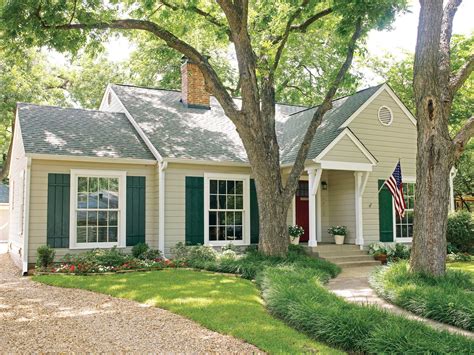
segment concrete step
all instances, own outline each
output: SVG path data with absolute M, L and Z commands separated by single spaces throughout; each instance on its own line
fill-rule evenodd
M 346 250 L 348 251 L 332 252 L 316 252 L 312 254 L 319 256 L 320 257 L 327 258 L 343 256 L 363 256 L 368 255 L 366 251 L 354 250 Z
M 373 260 L 369 261 L 353 261 L 341 262 L 335 263 L 342 268 L 358 267 L 365 266 L 376 266 L 381 265 L 381 262 L 376 260 Z
M 373 256 L 365 254 L 366 255 L 354 255 L 340 256 L 342 255 L 329 257 L 327 256 L 323 256 L 322 258 L 336 264 L 343 262 L 355 262 L 362 261 L 360 262 L 367 261 L 374 261 L 374 260 Z
M 358 245 L 348 244 L 339 245 L 333 244 L 319 244 L 315 247 L 311 247 L 311 249 L 315 250 L 326 251 L 332 251 L 351 250 L 360 250 L 360 248 Z

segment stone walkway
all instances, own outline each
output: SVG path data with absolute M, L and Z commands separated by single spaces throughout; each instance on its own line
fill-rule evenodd
M 338 277 L 329 281 L 328 288 L 333 292 L 349 301 L 366 305 L 375 305 L 381 308 L 396 314 L 401 315 L 407 318 L 421 321 L 434 328 L 440 330 L 446 330 L 452 333 L 457 333 L 469 337 L 474 338 L 474 333 L 455 327 L 424 318 L 407 311 L 387 302 L 378 296 L 374 290 L 369 286 L 368 277 L 374 269 L 371 265 L 370 267 L 365 267 L 345 268 Z
M 135 302 L 77 289 L 68 289 L 53 287 L 34 282 L 26 277 L 21 277 L 18 269 L 13 266 L 8 254 L 2 254 L 0 258 L 0 353 L 130 353 L 250 353 L 261 352 L 257 348 L 234 338 L 211 331 L 185 318 L 164 310 Z

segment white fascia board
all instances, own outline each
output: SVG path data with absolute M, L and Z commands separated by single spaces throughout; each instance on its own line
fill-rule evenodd
M 230 166 L 243 167 L 251 167 L 249 163 L 245 162 L 220 161 L 208 160 L 191 159 L 181 158 L 164 158 L 163 161 L 169 163 L 187 164 L 206 165 Z
M 350 138 L 351 140 L 364 155 L 372 165 L 376 165 L 377 161 L 371 153 L 350 130 L 351 129 L 346 128 L 345 130 L 341 131 L 341 133 L 315 158 L 312 160 L 316 163 L 321 163 L 325 155 L 329 153 L 337 144 L 341 140 L 346 136 Z
M 145 143 L 148 148 L 152 153 L 155 158 L 160 162 L 162 162 L 163 158 L 144 132 L 132 116 L 125 107 L 118 96 L 113 90 L 110 86 L 110 92 L 118 101 L 122 109 L 122 112 L 125 114 L 129 121 L 135 129 L 136 131 Z
M 329 161 L 321 161 L 320 164 L 321 164 L 321 168 L 327 170 L 336 170 L 359 171 L 369 171 L 369 172 L 373 170 L 373 165 L 368 163 L 353 163 L 349 162 Z
M 50 160 L 79 162 L 86 162 L 107 163 L 128 164 L 151 165 L 157 165 L 157 160 L 147 159 L 121 158 L 103 157 L 76 156 L 64 155 L 45 154 L 27 153 L 26 157 L 37 160 Z
M 383 92 L 386 91 L 398 105 L 416 127 L 416 120 L 412 114 L 400 100 L 390 87 L 388 84 L 384 83 L 377 91 L 346 120 L 339 128 L 345 128 L 373 101 Z

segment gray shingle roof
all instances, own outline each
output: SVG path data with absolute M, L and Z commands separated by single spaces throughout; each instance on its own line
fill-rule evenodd
M 211 97 L 211 110 L 187 108 L 180 102 L 180 92 L 121 85 L 112 85 L 113 90 L 158 151 L 163 157 L 193 159 L 217 161 L 234 161 L 243 162 L 247 161 L 245 150 L 233 124 L 225 115 L 223 110 L 215 98 Z M 278 137 L 281 150 L 281 158 L 283 163 L 290 163 L 294 160 L 306 130 L 316 107 L 307 109 L 304 107 L 278 104 L 276 108 L 276 116 Z M 379 89 L 381 85 L 357 92 L 353 95 L 333 101 L 333 109 L 326 114 L 321 125 L 318 129 L 309 153 L 308 158 L 313 160 L 340 132 L 339 126 L 347 120 L 363 103 Z M 237 106 L 241 102 L 236 100 Z
M 310 149 L 308 153 L 308 159 L 313 159 L 319 155 L 342 131 L 339 127 L 383 85 L 383 84 L 372 87 L 360 91 L 350 96 L 347 96 L 333 101 L 333 108 L 325 114 L 323 121 L 317 130 Z M 307 128 L 318 106 L 290 115 L 286 121 L 278 124 L 277 129 L 281 151 L 282 163 L 288 163 L 293 162 L 296 157 L 299 147 L 302 141 Z
M 113 90 L 158 151 L 163 157 L 217 161 L 225 161 L 246 162 L 247 158 L 244 148 L 233 123 L 228 119 L 223 110 L 215 98 L 211 96 L 211 110 L 190 108 L 185 107 L 180 101 L 181 93 L 177 91 L 163 90 L 121 85 L 112 85 Z M 277 105 L 277 115 L 282 116 L 299 111 L 305 107 L 301 106 Z M 240 100 L 236 100 L 236 104 L 240 106 Z
M 146 159 L 154 159 L 152 154 L 137 134 L 135 130 L 123 113 L 114 113 L 90 110 L 65 108 L 18 103 L 18 114 L 25 150 L 28 153 L 98 157 Z
M 8 203 L 9 201 L 9 186 L 4 184 L 1 184 L 0 182 L 0 203 Z

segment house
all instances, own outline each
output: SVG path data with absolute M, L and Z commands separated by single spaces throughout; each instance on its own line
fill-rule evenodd
M 18 103 L 9 174 L 11 183 L 10 252 L 26 273 L 29 264 L 35 263 L 37 246 L 47 244 L 56 249 L 56 257 L 90 248 L 129 247 L 143 241 L 169 255 L 173 246 L 179 242 L 220 246 L 230 243 L 245 245 L 258 242 L 258 209 L 254 182 L 243 146 L 233 124 L 225 115 L 217 101 L 206 92 L 202 75 L 195 64 L 186 61 L 182 67 L 182 91 L 176 91 L 110 84 L 106 89 L 99 110 L 74 109 Z M 288 224 L 300 224 L 306 230 L 301 242 L 317 248 L 318 243 L 334 242 L 326 229 L 332 225 L 346 225 L 349 232 L 345 242 L 363 247 L 373 242 L 410 241 L 412 236 L 416 143 L 416 120 L 387 84 L 381 84 L 336 100 L 318 130 L 310 150 L 294 201 L 288 215 Z M 278 137 L 280 141 L 283 177 L 288 175 L 305 130 L 316 108 L 279 104 L 276 108 Z M 395 216 L 390 195 L 386 189 L 378 190 L 389 176 L 400 158 L 403 170 L 408 206 L 406 217 L 400 220 Z
M 9 230 L 8 226 L 9 220 L 9 189 L 8 185 L 0 183 L 0 244 L 8 241 L 8 230 Z M 2 249 L 0 245 L 0 253 Z

